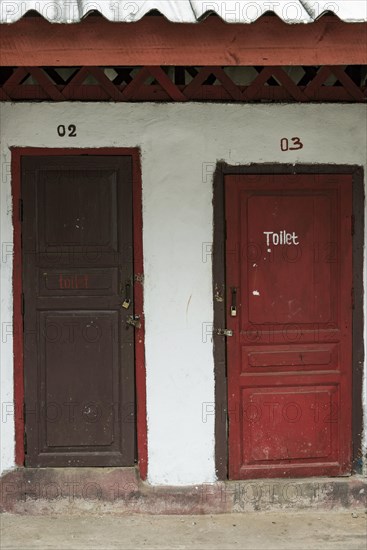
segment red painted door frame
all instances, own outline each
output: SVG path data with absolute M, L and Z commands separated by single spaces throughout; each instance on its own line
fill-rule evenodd
M 143 301 L 143 260 L 142 237 L 142 190 L 140 156 L 139 150 L 135 148 L 89 148 L 85 149 L 39 148 L 28 147 L 22 148 L 15 147 L 11 149 L 11 159 L 12 181 L 14 247 L 13 264 L 13 315 L 14 381 L 15 425 L 15 461 L 18 466 L 23 466 L 25 454 L 24 445 L 24 417 L 23 413 L 24 397 L 23 354 L 22 279 L 21 224 L 19 214 L 19 207 L 21 195 L 21 157 L 27 156 L 103 155 L 110 156 L 131 155 L 133 167 L 133 208 L 134 230 L 134 268 L 135 280 L 134 285 L 135 307 L 136 313 L 141 316 L 142 326 L 135 340 L 135 366 L 137 405 L 137 446 L 140 477 L 145 480 L 147 473 L 147 433 L 146 410 L 146 385 L 144 324 Z

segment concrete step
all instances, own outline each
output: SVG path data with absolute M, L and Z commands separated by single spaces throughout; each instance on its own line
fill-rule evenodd
M 319 510 L 344 509 L 364 509 L 367 505 L 367 479 L 359 476 L 335 478 L 279 479 L 269 479 L 246 481 L 228 481 L 184 487 L 176 486 L 152 486 L 140 480 L 136 468 L 19 468 L 2 476 L 0 481 L 1 489 L 0 510 L 4 512 L 31 514 L 68 513 L 124 514 L 130 513 L 167 514 L 205 514 L 239 512 L 288 510 L 297 511 L 312 509 Z

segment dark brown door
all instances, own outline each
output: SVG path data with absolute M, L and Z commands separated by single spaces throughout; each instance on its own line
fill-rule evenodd
M 133 288 L 132 166 L 130 157 L 100 156 L 77 156 L 51 157 L 25 157 L 22 161 L 22 190 L 23 212 L 22 233 L 24 312 L 24 346 L 26 466 L 125 466 L 134 464 L 135 447 L 134 350 L 134 328 L 126 323 L 127 316 L 134 313 Z
M 233 330 L 234 336 L 227 339 L 229 408 L 229 466 L 231 478 L 281 477 L 349 474 L 351 465 L 352 329 L 352 241 L 351 230 L 352 208 L 352 182 L 350 176 L 330 175 L 264 175 L 260 176 L 228 176 L 225 180 L 226 198 L 227 248 L 228 328 Z

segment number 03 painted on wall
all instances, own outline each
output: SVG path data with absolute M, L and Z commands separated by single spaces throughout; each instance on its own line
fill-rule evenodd
M 300 138 L 298 137 L 293 137 L 289 139 L 284 137 L 280 139 L 280 145 L 281 151 L 286 152 L 286 151 L 297 150 L 302 149 L 304 146 Z

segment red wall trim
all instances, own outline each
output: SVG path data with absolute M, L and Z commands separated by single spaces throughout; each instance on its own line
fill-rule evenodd
M 145 335 L 143 297 L 143 261 L 142 228 L 142 187 L 140 157 L 139 149 L 123 148 L 64 149 L 26 147 L 28 148 L 11 148 L 13 213 L 14 243 L 13 268 L 13 294 L 14 374 L 15 428 L 15 459 L 18 466 L 24 466 L 24 419 L 23 415 L 24 393 L 23 360 L 23 323 L 21 303 L 22 281 L 21 226 L 18 213 L 19 200 L 21 196 L 21 156 L 104 155 L 131 155 L 133 166 L 133 199 L 134 233 L 134 265 L 135 281 L 134 285 L 135 311 L 142 319 L 142 328 L 136 333 L 135 346 L 135 364 L 137 407 L 137 439 L 139 471 L 141 479 L 145 480 L 147 475 L 147 428 L 146 405 Z
M 15 461 L 17 466 L 24 465 L 24 417 L 23 413 L 24 399 L 23 351 L 23 328 L 22 303 L 22 264 L 21 241 L 21 227 L 19 215 L 20 185 L 20 149 L 12 150 L 11 164 L 12 182 L 13 214 L 12 213 L 13 224 L 13 339 L 14 361 L 14 388 L 15 422 Z
M 1 26 L 0 39 L 0 66 L 119 66 L 174 65 L 191 66 L 216 65 L 220 66 L 239 65 L 263 65 L 270 66 L 367 64 L 367 23 L 346 23 L 335 17 L 325 16 L 310 24 L 287 24 L 278 18 L 265 16 L 251 24 L 229 24 L 217 17 L 210 17 L 198 24 L 177 24 L 169 22 L 163 17 L 147 17 L 135 23 L 112 23 L 101 17 L 89 17 L 77 24 L 51 24 L 42 18 L 24 18 L 13 24 Z

